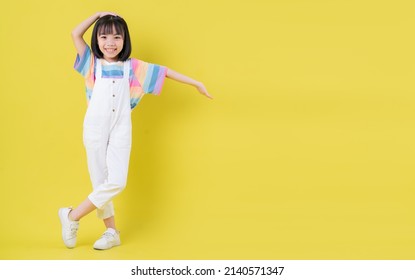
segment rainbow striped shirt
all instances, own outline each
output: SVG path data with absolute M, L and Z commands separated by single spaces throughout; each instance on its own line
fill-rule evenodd
M 159 65 L 147 63 L 137 59 L 131 58 L 125 62 L 131 62 L 131 69 L 129 74 L 130 90 L 130 101 L 131 109 L 134 109 L 145 94 L 150 94 L 159 95 L 161 91 L 167 72 L 167 68 Z M 81 74 L 85 78 L 87 102 L 90 101 L 95 81 L 95 67 L 97 58 L 93 55 L 89 46 L 87 46 L 82 56 L 77 55 L 74 66 L 75 70 Z M 106 78 L 123 79 L 123 62 L 111 63 L 106 63 L 103 59 L 102 68 L 102 77 Z

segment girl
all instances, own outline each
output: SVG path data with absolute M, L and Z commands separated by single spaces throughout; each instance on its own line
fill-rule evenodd
M 59 209 L 59 216 L 62 227 L 62 237 L 65 245 L 69 248 L 75 247 L 79 220 L 97 208 L 97 217 L 102 219 L 107 229 L 101 238 L 96 241 L 93 247 L 100 250 L 109 249 L 120 244 L 119 232 L 116 227 L 112 199 L 124 189 L 126 184 L 131 146 L 131 111 L 146 93 L 159 94 L 163 84 L 165 77 L 194 86 L 199 92 L 207 97 L 212 98 L 202 83 L 162 66 L 151 64 L 129 57 L 131 53 L 131 45 L 129 32 L 126 21 L 112 12 L 98 12 L 78 25 L 72 32 L 72 37 L 77 53 L 74 68 L 85 77 L 88 106 L 84 121 L 83 140 L 87 154 L 88 167 L 91 179 L 93 190 L 83 202 L 74 209 L 70 207 Z M 83 39 L 83 35 L 96 20 L 93 30 L 90 49 Z

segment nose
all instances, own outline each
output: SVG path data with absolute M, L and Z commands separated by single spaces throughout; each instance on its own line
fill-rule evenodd
M 105 42 L 107 46 L 114 46 L 115 44 L 115 40 L 112 38 L 107 38 L 106 42 Z

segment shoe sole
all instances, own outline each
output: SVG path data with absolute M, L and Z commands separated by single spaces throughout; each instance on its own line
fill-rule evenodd
M 99 248 L 94 246 L 93 249 L 97 250 L 101 250 L 99 251 L 103 250 L 107 250 L 117 246 L 120 246 L 121 244 L 120 242 L 119 244 L 115 244 L 112 246 L 108 248 Z

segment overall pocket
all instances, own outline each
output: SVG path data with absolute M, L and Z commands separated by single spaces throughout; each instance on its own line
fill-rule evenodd
M 132 139 L 132 128 L 131 124 L 122 124 L 114 128 L 109 139 L 110 143 L 116 147 L 121 148 L 129 148 L 131 147 Z
M 98 149 L 102 143 L 103 142 L 102 137 L 103 135 L 102 131 L 102 127 L 98 126 L 88 125 L 84 125 L 83 132 L 83 140 L 85 147 L 90 148 Z

